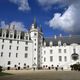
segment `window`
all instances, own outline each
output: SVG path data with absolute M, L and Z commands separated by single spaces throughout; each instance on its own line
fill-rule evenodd
M 29 57 L 28 56 L 27 52 L 26 54 L 25 52 L 25 58 Z
M 26 36 L 26 40 L 28 40 L 28 36 Z
M 36 39 L 33 40 L 36 41 Z
M 18 45 L 16 50 L 20 49 L 19 48 L 19 47 Z
M 67 57 L 65 55 L 64 57 L 64 61 L 66 62 L 67 61 Z
M 38 34 L 34 33 L 35 36 Z
M 66 46 L 68 44 L 64 43 L 63 46 Z
M 34 60 L 36 60 L 36 57 L 34 57 Z
M 61 63 L 62 59 L 62 56 L 59 56 L 59 60 Z
M 19 40 L 19 35 L 17 37 Z
M 12 36 L 14 35 L 10 34 L 10 38 L 14 37 Z
M 15 69 L 17 66 L 18 65 L 14 65 Z
M 64 49 L 64 53 L 66 53 L 66 49 Z
M 2 45 L 2 50 L 4 47 L 4 45 Z
M 20 63 L 17 64 L 20 65 Z
M 11 52 L 9 52 L 9 57 L 11 57 Z
M 9 49 L 11 49 L 11 45 L 10 44 Z
M 36 51 L 36 49 L 33 50 Z
M 79 59 L 79 55 L 78 54 L 74 52 L 71 56 L 73 58 L 71 59 L 75 61 Z
M 46 62 L 46 58 L 44 56 L 44 62 Z
M 36 42 L 35 45 L 36 47 Z
M 28 47 L 25 47 L 26 52 L 28 49 Z
M 61 53 L 61 49 L 59 49 L 59 53 Z
M 3 37 L 5 37 L 5 34 L 3 34 Z
M 10 43 L 12 43 L 12 40 L 10 40 Z
M 44 54 L 46 54 L 46 51 L 44 51 Z
M 3 52 L 1 52 L 1 57 L 3 57 Z
M 50 50 L 51 55 L 53 52 L 53 50 Z
M 27 45 L 28 43 L 26 40 L 25 44 Z
M 12 64 L 11 63 L 11 61 L 8 61 L 8 65 Z
M 17 44 L 19 44 L 19 41 L 17 41 Z
M 2 41 L 4 44 L 4 39 Z
M 53 56 L 50 56 L 50 62 L 54 61 L 53 60 Z
M 18 57 L 18 53 L 16 53 L 16 59 Z
M 24 66 L 26 66 L 26 63 L 24 63 Z

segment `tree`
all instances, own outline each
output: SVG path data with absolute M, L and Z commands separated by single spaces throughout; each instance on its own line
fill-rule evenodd
M 70 66 L 71 68 L 71 70 L 80 71 L 80 63 L 75 63 L 77 64 L 74 64 Z

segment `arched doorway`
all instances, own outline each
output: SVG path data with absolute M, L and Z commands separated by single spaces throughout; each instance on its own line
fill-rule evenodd
M 18 70 L 20 70 L 20 66 L 19 65 Z
M 7 70 L 10 70 L 10 67 L 7 67 Z

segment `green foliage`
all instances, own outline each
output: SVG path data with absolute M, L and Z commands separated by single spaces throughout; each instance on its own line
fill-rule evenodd
M 0 72 L 2 72 L 2 66 L 0 66 Z
M 80 64 L 78 63 L 79 64 L 74 64 L 70 66 L 71 68 L 71 70 L 80 71 Z
M 12 75 L 14 75 L 9 73 L 0 72 L 0 76 Z

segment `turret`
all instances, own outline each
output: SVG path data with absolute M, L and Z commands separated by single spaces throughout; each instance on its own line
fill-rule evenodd
M 37 25 L 35 17 L 32 25 L 31 28 L 32 29 L 37 29 Z
M 33 67 L 38 68 L 40 67 L 40 62 L 41 64 L 40 60 L 41 56 L 40 58 L 41 53 L 41 49 L 42 39 L 42 31 L 41 33 L 42 29 L 40 28 L 38 28 L 36 21 L 36 19 L 34 19 L 34 21 L 31 27 L 30 32 L 30 37 L 33 42 Z

